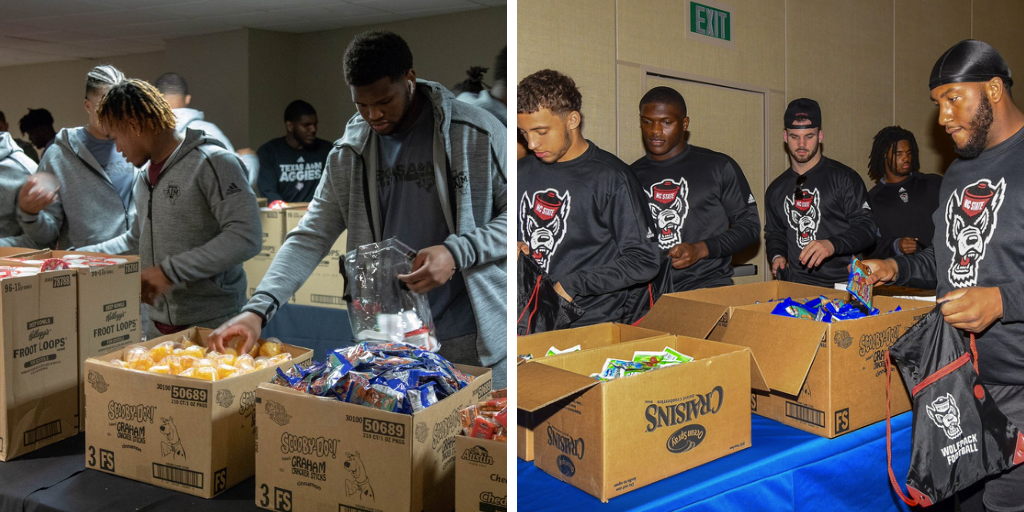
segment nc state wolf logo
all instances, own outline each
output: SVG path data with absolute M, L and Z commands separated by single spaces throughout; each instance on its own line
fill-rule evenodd
M 960 425 L 960 421 L 959 410 L 952 395 L 947 392 L 947 395 L 937 398 L 931 404 L 926 406 L 926 411 L 929 417 L 937 426 L 943 430 L 948 439 L 953 440 L 961 436 L 962 432 Z
M 522 238 L 529 246 L 531 256 L 535 261 L 546 273 L 549 269 L 550 261 L 565 235 L 566 229 L 566 224 L 570 209 L 571 197 L 567 190 L 563 195 L 553 188 L 534 193 L 531 197 L 527 192 L 523 195 L 520 205 L 520 226 Z
M 820 208 L 820 195 L 816 187 L 813 191 L 803 190 L 803 197 L 798 200 L 791 196 L 786 196 L 784 208 L 785 215 L 791 228 L 797 232 L 796 240 L 797 244 L 800 248 L 806 247 L 810 241 L 816 240 L 816 233 L 818 229 L 821 217 Z
M 683 224 L 688 214 L 688 185 L 685 179 L 680 178 L 679 182 L 668 180 L 654 184 L 646 191 L 649 198 L 649 206 L 658 228 L 658 244 L 663 249 L 670 249 L 681 242 L 681 232 Z
M 957 288 L 975 286 L 977 282 L 979 264 L 984 257 L 987 244 L 991 239 L 997 224 L 997 214 L 1004 201 L 1005 191 L 1005 180 L 1001 179 L 994 187 L 989 179 L 983 179 L 966 187 L 960 195 L 954 189 L 946 205 L 946 245 L 953 253 L 953 258 L 948 271 L 948 277 L 953 287 Z

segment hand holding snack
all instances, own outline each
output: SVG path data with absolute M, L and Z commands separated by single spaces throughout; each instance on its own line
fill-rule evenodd
M 887 284 L 892 282 L 896 279 L 898 272 L 898 267 L 896 261 L 892 259 L 881 260 L 875 259 L 873 260 L 863 260 L 860 262 L 870 270 L 870 274 L 867 276 L 866 283 L 871 285 L 880 284 Z
M 413 271 L 409 274 L 398 274 L 398 279 L 406 283 L 411 291 L 423 294 L 448 282 L 454 275 L 456 271 L 454 260 L 449 250 L 443 245 L 436 245 L 420 250 L 413 261 Z
M 208 343 L 211 348 L 219 352 L 224 352 L 232 340 L 237 337 L 244 339 L 244 344 L 238 352 L 240 354 L 248 353 L 258 339 L 262 328 L 262 319 L 254 313 L 246 311 L 234 317 L 211 332 L 208 338 Z
M 142 299 L 146 304 L 153 305 L 156 298 L 169 290 L 174 285 L 166 276 L 160 266 L 154 266 L 144 269 L 141 274 L 142 284 Z
M 20 190 L 18 198 L 18 206 L 26 213 L 33 215 L 37 214 L 56 200 L 58 191 L 60 187 L 59 182 L 55 176 L 49 173 L 37 173 L 30 176 Z

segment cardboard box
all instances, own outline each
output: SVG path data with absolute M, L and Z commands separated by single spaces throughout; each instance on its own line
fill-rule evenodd
M 347 306 L 344 298 L 344 278 L 342 274 L 340 260 L 345 256 L 347 241 L 347 230 L 339 236 L 332 246 L 329 253 L 317 266 L 310 277 L 306 280 L 296 293 L 294 299 L 296 304 L 346 310 Z M 286 234 L 294 229 L 305 215 L 308 204 L 296 203 L 286 210 Z
M 776 304 L 769 303 L 723 308 L 729 320 L 716 326 L 713 333 L 728 343 L 750 347 L 755 361 L 771 392 L 753 392 L 750 402 L 752 412 L 830 439 L 884 419 L 886 414 L 886 382 L 883 355 L 893 343 L 935 305 L 921 301 L 876 296 L 873 303 L 883 314 L 855 320 L 826 323 L 791 318 L 770 314 Z M 689 300 L 671 297 L 656 303 L 642 325 L 672 333 L 684 331 L 692 313 Z M 891 383 L 893 415 L 910 410 L 910 400 L 898 372 L 894 372 Z M 723 291 L 717 300 L 722 303 L 739 300 L 736 291 L 727 287 L 703 292 Z M 813 288 L 822 295 L 850 300 L 849 293 L 825 288 Z M 884 313 L 900 306 L 901 312 Z
M 561 351 L 580 344 L 582 351 L 618 343 L 654 337 L 665 337 L 667 333 L 618 323 L 604 323 L 577 328 L 553 331 L 520 337 L 516 339 L 516 354 L 531 354 L 537 358 L 543 357 L 552 345 Z M 533 461 L 533 434 L 534 422 L 531 415 L 517 410 L 516 447 L 517 457 L 526 461 Z
M 455 504 L 456 436 L 461 431 L 460 410 L 478 401 L 491 390 L 491 370 L 457 365 L 461 371 L 478 376 L 468 387 L 412 415 L 392 413 L 312 395 L 267 383 L 257 389 L 257 423 L 259 438 L 257 444 L 256 505 L 269 510 L 394 512 L 451 511 Z
M 78 381 L 76 311 L 77 276 L 73 270 L 60 270 L 31 276 L 13 277 L 0 280 L 0 348 L 2 360 L 0 373 L 0 461 L 6 461 L 78 434 Z M 4 262 L 4 266 L 24 266 L 14 262 Z
M 749 348 L 688 337 L 646 339 L 544 358 L 520 365 L 517 369 L 518 387 L 517 408 L 533 414 L 538 421 L 534 443 L 535 465 L 547 473 L 604 501 L 750 446 L 751 440 L 749 393 L 751 386 L 764 387 L 763 380 L 752 367 Z M 692 362 L 603 383 L 588 376 L 600 370 L 607 357 L 631 359 L 636 350 L 662 350 L 666 345 L 695 358 Z
M 485 439 L 478 439 L 461 435 L 456 437 L 456 493 L 455 512 L 470 512 L 507 510 L 507 463 L 508 443 Z
M 79 398 L 78 429 L 84 432 L 85 424 L 84 415 L 85 411 L 84 364 L 86 359 L 121 350 L 127 346 L 140 341 L 142 329 L 140 322 L 140 306 L 141 286 L 139 257 L 68 251 L 55 251 L 45 250 L 30 253 L 27 257 L 33 259 L 60 258 L 70 255 L 86 255 L 124 259 L 128 262 L 112 266 L 77 269 L 77 305 Z
M 204 498 L 211 498 L 253 475 L 255 470 L 255 404 L 257 386 L 273 377 L 276 368 L 308 361 L 312 356 L 312 350 L 285 344 L 283 351 L 293 354 L 292 361 L 216 382 L 212 382 L 180 376 L 149 373 L 112 366 L 109 362 L 122 354 L 114 353 L 86 360 L 85 369 L 87 373 L 86 406 L 88 411 L 86 441 L 86 467 Z M 185 331 L 143 342 L 147 348 L 165 341 L 176 341 L 184 335 L 196 343 L 205 346 L 210 329 L 192 328 Z
M 283 211 L 260 207 L 262 241 L 260 253 L 243 263 L 243 268 L 246 274 L 248 292 L 246 296 L 251 297 L 262 280 L 274 258 L 282 245 L 285 232 L 285 216 Z

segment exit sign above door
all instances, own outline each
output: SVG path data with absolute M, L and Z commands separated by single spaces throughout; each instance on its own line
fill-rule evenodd
M 733 14 L 734 10 L 731 6 L 716 1 L 706 0 L 697 1 L 689 0 L 687 12 L 687 28 L 686 37 L 727 47 L 734 48 Z

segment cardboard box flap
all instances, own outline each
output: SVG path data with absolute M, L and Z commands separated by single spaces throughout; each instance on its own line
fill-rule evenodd
M 828 324 L 736 309 L 723 338 L 722 342 L 751 347 L 754 361 L 762 374 L 766 384 L 771 389 L 794 396 L 798 394 L 813 362 L 820 344 L 828 329 Z
M 727 311 L 729 307 L 722 305 L 695 301 L 667 295 L 659 299 L 640 323 L 639 327 L 665 332 L 671 334 L 703 339 L 707 337 Z
M 753 350 L 748 348 L 748 352 L 750 359 L 751 388 L 754 389 L 766 392 L 770 392 L 770 386 L 768 385 L 763 372 L 759 366 L 756 359 L 753 354 Z
M 535 362 L 521 365 L 517 368 L 517 408 L 529 412 L 534 412 L 563 398 L 588 389 L 599 384 L 598 380 Z

